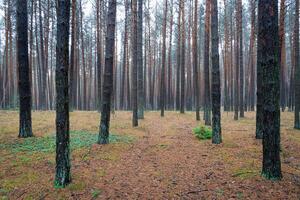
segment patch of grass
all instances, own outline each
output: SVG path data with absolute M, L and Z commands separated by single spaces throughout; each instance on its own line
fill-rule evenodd
M 237 169 L 239 170 L 236 170 L 234 174 L 231 176 L 236 177 L 238 177 L 243 179 L 252 178 L 250 177 L 254 177 L 259 173 L 255 170 L 241 169 Z
M 100 194 L 101 196 L 102 190 L 97 189 L 93 189 L 91 192 L 92 196 L 92 199 L 96 199 Z
M 68 189 L 73 192 L 80 191 L 84 189 L 85 189 L 86 186 L 84 182 L 81 182 L 77 183 L 73 183 L 68 186 Z
M 38 180 L 38 176 L 35 173 L 31 172 L 24 172 L 24 173 L 20 175 L 17 177 L 15 177 L 12 179 L 9 178 L 2 181 L 1 186 L 3 190 L 8 192 L 16 188 L 23 187 L 25 187 L 23 186 L 29 183 L 27 182 L 33 183 L 37 181 Z
M 194 127 L 193 132 L 198 139 L 201 140 L 207 140 L 212 138 L 212 132 L 211 128 L 210 128 L 206 126 L 199 126 L 195 128 Z
M 23 139 L 20 139 L 10 143 L 6 143 L 0 144 L 0 149 L 4 149 L 9 150 L 14 153 L 23 152 L 33 153 L 38 152 L 50 153 L 55 152 L 56 138 L 55 134 L 52 134 L 54 135 L 43 137 L 35 137 Z M 85 147 L 90 147 L 91 145 L 96 143 L 98 138 L 98 134 L 88 132 L 84 131 L 71 131 L 70 134 L 70 144 L 71 150 L 78 149 Z M 112 135 L 112 133 L 109 138 L 111 144 L 112 143 L 129 143 L 133 142 L 134 138 L 129 136 Z

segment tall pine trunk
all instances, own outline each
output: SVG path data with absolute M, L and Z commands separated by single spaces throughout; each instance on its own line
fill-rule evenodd
M 110 115 L 112 101 L 113 83 L 113 69 L 114 63 L 115 41 L 115 35 L 116 13 L 116 0 L 110 0 L 109 3 L 107 19 L 107 25 L 105 47 L 106 45 L 105 54 L 105 63 L 103 89 L 103 94 L 102 105 L 101 118 L 99 135 L 98 139 L 98 143 L 101 144 L 108 144 L 109 142 L 109 137 Z
M 70 158 L 69 121 L 69 105 L 68 82 L 69 54 L 69 30 L 70 8 L 70 0 L 58 0 L 57 3 L 57 33 L 56 56 L 57 54 L 56 63 L 56 91 L 57 95 L 56 100 L 56 166 L 55 187 L 64 187 L 71 182 L 70 167 L 71 167 Z
M 221 101 L 220 75 L 219 56 L 219 46 L 218 25 L 218 5 L 217 0 L 212 0 L 211 3 L 211 30 L 212 44 L 211 42 L 212 48 L 212 101 L 212 143 L 216 144 L 220 144 L 222 142 L 221 129 L 221 115 L 220 111 Z
M 300 129 L 300 86 L 300 65 L 299 46 L 299 0 L 296 0 L 296 7 L 295 18 L 294 37 L 294 50 L 295 58 L 294 62 L 295 64 L 294 71 L 295 69 L 294 79 L 294 83 L 295 99 L 294 97 L 295 105 L 295 119 L 294 126 L 296 129 Z
M 204 45 L 204 79 L 205 85 L 204 83 L 205 89 L 205 100 L 204 115 L 205 125 L 211 125 L 211 103 L 210 84 L 210 69 L 209 71 L 210 65 L 209 55 L 210 43 L 210 17 L 211 7 L 210 9 L 211 4 L 211 0 L 206 0 L 205 22 L 205 26 Z
M 194 0 L 194 16 L 193 35 L 193 58 L 194 72 L 193 77 L 194 75 L 194 86 L 195 98 L 196 116 L 196 120 L 199 121 L 200 119 L 200 114 L 199 109 L 200 111 L 199 104 L 199 83 L 198 64 L 198 54 L 197 56 L 198 50 L 198 44 L 197 46 L 198 40 L 197 41 L 198 25 L 197 26 L 198 19 L 198 0 Z
M 182 0 L 180 1 L 181 5 L 181 15 L 182 19 L 181 36 L 181 55 L 180 62 L 181 60 L 180 68 L 181 72 L 180 75 L 181 79 L 180 83 L 181 87 L 180 96 L 180 113 L 184 113 L 185 111 L 185 55 L 186 57 L 185 50 L 185 40 L 186 42 L 185 35 L 185 4 L 184 0 Z
M 140 119 L 144 119 L 144 80 L 143 73 L 144 75 L 143 62 L 143 0 L 138 0 L 138 9 L 137 28 L 137 49 L 138 47 L 137 54 L 137 62 L 138 82 L 138 118 Z
M 27 4 L 27 0 L 18 0 L 17 3 L 17 49 L 18 47 L 17 54 L 17 59 L 19 74 L 19 85 L 20 107 L 19 130 L 19 137 L 23 138 L 32 136 L 31 110 L 31 96 L 30 79 L 30 75 L 31 71 L 29 70 L 28 51 L 28 29 Z
M 137 0 L 132 0 L 131 6 L 132 14 L 132 29 L 131 33 L 132 33 L 131 39 L 132 45 L 131 44 L 132 52 L 132 97 L 132 104 L 133 114 L 132 123 L 133 127 L 139 126 L 138 125 L 138 107 L 137 103 L 138 99 L 137 92 L 137 63 L 138 65 L 137 58 L 137 47 L 138 49 L 137 40 Z
M 258 60 L 257 66 L 262 73 L 261 75 L 262 85 L 260 89 L 263 95 L 262 102 L 262 118 L 263 144 L 263 159 L 262 174 L 265 178 L 275 180 L 281 179 L 280 144 L 280 78 L 279 47 L 278 11 L 278 0 L 259 0 L 258 5 L 258 48 L 257 52 Z
M 162 45 L 162 63 L 161 74 L 160 97 L 160 103 L 161 113 L 161 117 L 164 117 L 165 103 L 165 90 L 166 92 L 165 83 L 165 72 L 166 66 L 165 68 L 166 62 L 166 28 L 167 16 L 168 6 L 168 2 L 169 1 L 165 0 L 164 16 L 163 20 L 162 35 L 163 44 Z

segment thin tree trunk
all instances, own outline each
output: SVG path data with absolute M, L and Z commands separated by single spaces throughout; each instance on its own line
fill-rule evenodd
M 295 119 L 294 126 L 296 129 L 300 129 L 300 65 L 299 46 L 299 0 L 296 0 L 295 22 L 294 33 L 294 46 L 295 52 L 294 50 L 295 58 L 295 68 L 294 66 L 295 72 L 294 78 L 295 86 Z
M 220 78 L 219 55 L 219 46 L 218 25 L 218 5 L 217 0 L 212 0 L 211 3 L 211 30 L 212 44 L 211 42 L 212 48 L 212 101 L 212 143 L 215 144 L 219 144 L 222 142 L 221 129 L 221 115 L 220 111 L 221 103 L 221 99 Z
M 137 0 L 132 0 L 131 4 L 132 16 L 132 35 L 131 39 L 132 45 L 131 44 L 132 52 L 132 97 L 132 104 L 133 114 L 132 123 L 133 127 L 139 126 L 138 125 L 138 107 L 137 103 L 138 99 L 137 92 L 137 63 L 138 65 L 137 58 L 137 47 L 138 49 L 137 40 Z
M 198 50 L 198 45 L 197 47 L 198 39 L 197 41 L 198 34 L 197 36 L 198 28 L 198 24 L 197 26 L 198 18 L 198 0 L 194 0 L 194 17 L 193 36 L 193 58 L 194 72 L 193 77 L 194 75 L 194 86 L 195 98 L 196 116 L 196 120 L 199 121 L 200 119 L 200 114 L 199 109 L 200 111 L 199 104 L 199 81 L 198 76 L 199 78 L 198 69 L 198 54 L 197 56 Z

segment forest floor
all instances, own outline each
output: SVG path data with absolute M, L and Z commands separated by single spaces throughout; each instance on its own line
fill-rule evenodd
M 34 138 L 24 139 L 17 138 L 18 132 L 18 113 L 11 111 L 0 111 L 0 199 L 252 199 L 300 199 L 300 131 L 293 130 L 293 113 L 283 113 L 281 117 L 281 156 L 283 177 L 282 181 L 276 182 L 266 180 L 260 176 L 262 157 L 262 149 L 261 140 L 255 140 L 255 113 L 246 113 L 246 117 L 234 122 L 232 113 L 222 113 L 222 123 L 223 145 L 213 145 L 210 140 L 200 141 L 192 134 L 192 129 L 204 121 L 196 122 L 194 118 L 194 113 L 179 114 L 174 112 L 166 112 L 164 118 L 160 117 L 159 112 L 145 112 L 145 119 L 140 121 L 140 126 L 136 128 L 131 127 L 131 112 L 117 112 L 112 116 L 111 129 L 111 144 L 103 146 L 96 144 L 100 115 L 96 112 L 71 112 L 70 117 L 71 122 L 72 172 L 72 183 L 64 189 L 54 189 L 55 159 L 55 112 L 33 112 L 33 126 Z

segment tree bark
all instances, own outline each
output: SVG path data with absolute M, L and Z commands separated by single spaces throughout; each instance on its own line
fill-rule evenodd
M 56 90 L 57 94 L 56 101 L 56 166 L 55 187 L 64 187 L 71 182 L 70 167 L 71 169 L 70 156 L 69 123 L 69 106 L 68 83 L 69 54 L 69 34 L 70 4 L 70 0 L 58 0 L 57 3 L 57 34 L 56 55 L 57 55 L 56 62 Z
M 168 2 L 169 1 L 165 0 L 164 16 L 163 20 L 162 35 L 163 44 L 162 45 L 162 61 L 161 76 L 160 98 L 161 118 L 162 117 L 164 117 L 165 103 L 165 90 L 166 92 L 165 83 L 165 72 L 166 66 L 165 68 L 166 62 L 166 30 L 167 18 L 168 6 Z
M 294 33 L 294 47 L 295 62 L 294 60 L 295 65 L 294 70 L 295 68 L 294 82 L 295 86 L 294 92 L 295 90 L 295 99 L 294 97 L 295 105 L 295 120 L 294 125 L 295 129 L 300 129 L 300 65 L 299 46 L 299 0 L 296 0 L 295 22 Z
M 218 25 L 218 5 L 217 0 L 212 0 L 211 3 L 211 30 L 212 44 L 211 42 L 212 48 L 212 101 L 212 143 L 214 144 L 218 144 L 222 143 L 221 128 L 221 115 L 220 111 L 221 103 L 220 74 L 219 59 L 219 46 Z
M 205 28 L 204 47 L 204 76 L 205 86 L 205 102 L 204 113 L 205 125 L 211 125 L 211 107 L 210 80 L 210 72 L 209 68 L 210 64 L 209 56 L 210 42 L 210 17 L 211 7 L 210 9 L 211 4 L 211 0 L 206 0 L 205 22 Z
M 196 120 L 199 121 L 200 119 L 200 114 L 199 109 L 200 111 L 199 102 L 199 82 L 198 63 L 198 54 L 197 56 L 198 50 L 198 38 L 197 40 L 198 34 L 197 36 L 198 30 L 198 0 L 194 0 L 194 16 L 193 35 L 193 58 L 194 72 L 193 77 L 194 75 L 194 84 L 195 100 L 196 116 Z
M 99 135 L 98 142 L 100 144 L 108 144 L 109 142 L 109 130 L 110 122 L 111 100 L 113 88 L 113 70 L 114 62 L 115 40 L 115 36 L 116 14 L 116 0 L 110 0 L 109 3 L 107 19 L 107 26 L 105 46 L 106 46 L 105 53 L 105 67 L 103 87 L 103 94 L 102 105 L 101 118 Z
M 258 68 L 260 68 L 262 81 L 261 91 L 263 95 L 262 102 L 262 114 L 263 148 L 263 159 L 262 174 L 266 179 L 279 180 L 282 176 L 281 172 L 280 151 L 280 101 L 279 103 L 280 95 L 280 72 L 279 53 L 279 40 L 278 17 L 278 0 L 259 0 L 258 5 L 258 53 L 257 51 L 258 59 Z
M 132 123 L 133 127 L 134 127 L 138 126 L 138 107 L 137 103 L 138 99 L 137 92 L 137 63 L 138 65 L 137 58 L 137 47 L 138 49 L 137 40 L 137 0 L 132 0 L 131 4 L 132 16 L 132 34 L 131 38 L 132 46 L 131 44 L 132 52 L 132 97 L 132 104 L 133 114 Z
M 33 136 L 32 132 L 31 111 L 31 96 L 30 79 L 30 75 L 31 71 L 29 70 L 28 51 L 28 27 L 27 4 L 27 0 L 18 0 L 17 3 L 17 49 L 18 47 L 17 54 L 17 59 L 19 74 L 19 88 L 20 104 L 19 133 L 19 137 L 25 138 Z

